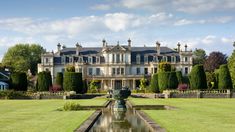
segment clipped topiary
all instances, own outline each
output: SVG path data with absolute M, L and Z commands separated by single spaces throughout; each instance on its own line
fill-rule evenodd
M 217 87 L 216 74 L 213 72 L 206 72 L 206 76 L 207 84 L 208 89 L 217 89 Z
M 169 73 L 168 84 L 168 88 L 171 89 L 176 89 L 178 86 L 178 80 L 176 74 L 176 72 L 171 72 Z
M 52 80 L 50 72 L 44 71 L 42 72 L 41 72 L 37 75 L 37 79 L 36 88 L 38 91 L 49 91 L 49 89 L 52 85 Z
M 152 92 L 157 93 L 159 92 L 158 79 L 158 75 L 156 72 L 154 75 L 153 73 L 150 84 L 150 88 Z
M 219 71 L 219 79 L 218 88 L 221 89 L 232 89 L 232 82 L 229 70 L 227 64 L 223 64 L 225 65 L 221 65 Z
M 10 77 L 12 88 L 17 91 L 27 91 L 28 82 L 27 81 L 27 77 L 26 73 L 20 72 L 14 72 L 16 73 L 12 73 Z
M 158 75 L 158 79 L 159 91 L 162 92 L 164 91 L 162 90 L 166 90 L 168 87 L 168 81 L 170 74 L 170 72 L 159 72 Z
M 65 91 L 76 91 L 78 93 L 82 93 L 83 91 L 83 86 L 82 73 L 69 72 L 65 72 L 64 75 L 63 87 Z
M 192 70 L 190 74 L 190 81 L 191 89 L 206 89 L 207 87 L 206 76 L 204 70 L 203 65 L 195 65 L 192 69 Z
M 183 83 L 183 79 L 182 72 L 180 71 L 176 71 L 176 73 L 177 79 L 179 84 L 182 84 Z
M 172 69 L 171 64 L 167 62 L 161 62 L 160 64 L 159 62 L 158 68 L 158 72 L 165 72 L 173 70 Z
M 61 88 L 63 87 L 63 73 L 62 72 L 58 72 L 56 76 L 56 84 L 62 87 Z

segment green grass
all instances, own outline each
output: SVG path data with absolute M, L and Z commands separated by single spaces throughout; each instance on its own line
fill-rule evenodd
M 53 131 L 60 132 L 67 132 L 72 131 L 81 125 L 94 111 L 58 111 L 55 109 L 63 107 L 65 101 L 71 101 L 78 102 L 79 104 L 84 106 L 89 105 L 103 105 L 106 99 L 89 99 L 85 100 L 81 99 L 82 100 L 0 100 L 0 131 L 29 132 L 55 132 Z
M 178 108 L 174 110 L 144 110 L 145 114 L 146 113 L 161 126 L 165 128 L 167 131 L 178 132 L 183 132 L 181 131 L 188 132 L 215 132 L 235 132 L 235 99 L 143 99 L 131 98 L 130 100 L 137 105 L 154 105 L 161 104 L 174 106 Z

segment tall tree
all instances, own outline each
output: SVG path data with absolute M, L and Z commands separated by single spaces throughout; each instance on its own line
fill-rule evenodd
M 196 49 L 193 53 L 193 65 L 202 64 L 204 64 L 206 58 L 206 54 L 205 50 L 201 49 Z
M 204 65 L 205 71 L 212 72 L 216 69 L 217 69 L 221 66 L 219 65 L 226 64 L 227 64 L 227 56 L 224 54 L 220 52 L 211 52 L 205 61 Z
M 234 89 L 235 87 L 235 50 L 234 50 L 232 54 L 229 58 L 228 61 L 228 65 L 230 72 L 230 73 L 232 80 Z M 233 45 L 234 47 L 235 48 L 235 41 Z
M 221 89 L 231 89 L 233 88 L 232 85 L 231 77 L 229 71 L 228 67 L 225 63 L 224 65 L 221 65 L 219 71 L 219 77 L 218 88 Z
M 8 49 L 7 53 L 4 56 L 2 62 L 4 66 L 9 67 L 14 71 L 19 72 L 27 72 L 29 68 L 34 75 L 37 71 L 37 64 L 40 63 L 41 58 L 41 54 L 45 52 L 45 50 L 40 45 L 34 44 L 18 44 Z
M 206 75 L 204 71 L 203 65 L 195 65 L 192 69 L 192 70 L 190 74 L 190 81 L 191 89 L 206 89 L 207 87 Z

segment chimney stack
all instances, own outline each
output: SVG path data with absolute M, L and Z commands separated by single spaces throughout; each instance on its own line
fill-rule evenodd
M 129 37 L 128 42 L 128 46 L 131 47 L 131 41 Z
M 187 50 L 187 44 L 185 44 L 185 53 Z
M 103 46 L 104 47 L 108 46 L 105 44 L 107 44 L 105 39 L 102 40 Z
M 161 45 L 157 40 L 156 44 L 157 54 L 160 55 L 160 45 Z
M 57 45 L 57 51 L 60 52 L 61 48 L 61 44 L 59 42 Z
M 79 55 L 82 47 L 79 43 L 76 43 L 76 55 Z
M 181 46 L 180 42 L 178 42 L 177 47 L 177 51 L 180 52 L 180 46 Z

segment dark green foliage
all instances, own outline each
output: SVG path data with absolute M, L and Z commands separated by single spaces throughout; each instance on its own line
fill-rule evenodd
M 235 49 L 230 57 L 229 57 L 228 61 L 228 65 L 230 72 L 231 77 L 233 84 L 234 89 L 235 87 Z
M 156 73 L 154 74 L 153 74 L 151 79 L 150 86 L 152 92 L 157 93 L 159 92 L 158 79 L 158 74 Z
M 192 69 L 192 70 L 190 74 L 190 81 L 191 89 L 205 89 L 207 88 L 206 77 L 203 66 L 201 65 L 195 65 Z
M 167 62 L 161 62 L 158 66 L 158 71 L 161 72 L 165 72 L 173 70 L 172 69 L 171 64 Z
M 183 83 L 183 79 L 182 72 L 180 71 L 176 71 L 176 73 L 177 79 L 179 84 L 182 84 Z
M 176 89 L 178 86 L 178 80 L 176 74 L 176 72 L 170 72 L 169 75 L 170 73 L 168 80 L 168 88 L 171 89 Z
M 19 91 L 9 90 L 3 90 L 5 91 L 0 91 L 0 99 L 30 99 L 29 95 L 26 94 L 26 92 Z
M 69 72 L 65 72 L 64 74 L 64 78 L 63 87 L 65 91 L 76 91 L 78 93 L 82 93 L 83 91 L 83 86 L 82 73 Z
M 205 50 L 201 49 L 196 49 L 193 53 L 193 65 L 202 64 L 203 65 L 206 58 L 206 54 Z
M 168 81 L 170 74 L 170 72 L 159 72 L 158 75 L 158 79 L 159 91 L 162 92 L 164 91 L 162 90 L 166 90 L 168 87 Z
M 62 88 L 63 86 L 63 73 L 62 72 L 58 72 L 56 76 L 56 84 L 61 86 Z
M 227 64 L 227 56 L 224 54 L 220 52 L 211 52 L 207 58 L 206 59 L 204 65 L 205 71 L 212 72 L 214 72 L 214 70 L 219 68 L 221 66 L 219 65 L 226 64 Z
M 217 87 L 216 74 L 213 72 L 206 72 L 207 85 L 208 89 L 217 89 Z
M 49 89 L 52 85 L 52 80 L 50 72 L 44 71 L 42 72 L 40 72 L 37 77 L 36 89 L 39 91 L 49 91 Z
M 37 70 L 37 64 L 40 63 L 41 59 L 41 54 L 42 54 L 46 51 L 40 45 L 34 44 L 17 44 L 16 46 L 10 47 L 4 56 L 2 60 L 2 64 L 7 67 L 11 68 L 12 71 L 19 72 L 27 72 L 29 68 L 33 74 L 36 74 Z
M 88 85 L 86 80 L 87 79 L 83 80 L 83 92 L 81 93 L 87 93 L 88 89 Z
M 27 81 L 27 77 L 26 73 L 20 72 L 16 72 L 12 74 L 11 75 L 11 85 L 14 90 L 19 91 L 27 91 L 28 82 Z
M 221 89 L 232 89 L 232 83 L 231 78 L 228 67 L 225 63 L 224 65 L 222 65 L 220 66 L 219 75 L 219 79 L 218 88 Z

